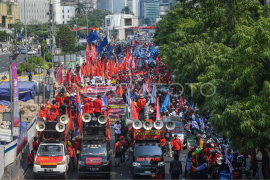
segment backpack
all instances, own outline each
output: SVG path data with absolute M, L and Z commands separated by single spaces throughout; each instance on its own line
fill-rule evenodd
M 180 168 L 179 163 L 178 161 L 175 161 L 173 165 L 172 171 L 175 173 L 179 173 L 180 172 Z
M 123 147 L 121 142 L 117 145 L 119 145 L 119 152 L 124 152 L 124 147 Z

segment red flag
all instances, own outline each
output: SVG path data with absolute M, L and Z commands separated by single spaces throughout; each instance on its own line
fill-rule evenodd
M 92 63 L 95 63 L 95 59 L 97 55 L 97 51 L 96 47 L 91 44 L 92 54 Z
M 78 73 L 77 77 L 77 81 L 80 82 L 81 82 L 81 80 L 80 73 Z
M 145 87 L 146 91 L 150 94 L 151 94 L 153 89 L 152 90 L 152 85 L 150 77 L 148 76 L 146 80 Z
M 179 107 L 183 106 L 184 102 L 185 102 L 184 98 L 181 97 L 180 101 L 179 102 Z
M 90 62 L 90 55 L 89 44 L 87 42 L 86 53 L 86 58 L 87 62 Z
M 57 81 L 60 86 L 62 86 L 63 82 L 62 71 L 62 64 L 61 64 L 58 70 L 56 77 Z
M 66 79 L 65 77 L 65 82 L 69 84 L 70 82 L 71 77 L 70 74 L 69 70 L 67 70 Z
M 49 104 L 47 100 L 45 100 L 46 107 L 50 105 Z

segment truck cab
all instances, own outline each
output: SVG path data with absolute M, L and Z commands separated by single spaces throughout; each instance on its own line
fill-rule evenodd
M 111 162 L 111 158 L 112 152 L 110 149 L 110 142 L 107 138 L 107 135 L 106 126 L 93 126 L 89 127 L 85 127 L 85 133 L 83 137 L 79 159 L 78 164 L 78 174 L 79 178 L 96 177 L 101 177 L 110 179 Z
M 137 179 L 139 175 L 140 176 L 145 175 L 149 176 L 154 172 L 155 172 L 157 166 L 159 166 L 162 173 L 163 179 L 165 176 L 165 165 L 162 151 L 162 147 L 159 139 L 161 138 L 162 134 L 162 130 L 146 130 L 142 129 L 138 130 L 134 129 L 134 136 L 135 142 L 133 148 L 132 167 L 133 179 Z
M 48 176 L 53 177 L 58 177 L 67 178 L 67 174 L 69 161 L 69 153 L 64 143 L 44 143 L 42 142 L 39 146 L 36 157 L 35 158 L 33 170 L 35 179 L 38 179 L 45 176 L 48 177 Z

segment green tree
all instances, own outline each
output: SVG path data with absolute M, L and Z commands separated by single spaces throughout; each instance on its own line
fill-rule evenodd
M 6 30 L 2 31 L 0 31 L 0 41 L 5 41 L 5 38 L 7 34 Z
M 17 35 L 19 33 L 21 33 L 21 29 L 23 28 L 23 23 L 18 19 L 16 19 L 14 24 L 12 26 L 14 29 L 16 33 L 17 31 Z
M 60 46 L 62 48 L 62 52 L 67 53 L 73 52 L 73 51 L 75 47 L 75 37 L 73 32 L 71 31 L 69 26 L 67 25 L 60 25 L 60 26 L 56 34 L 56 42 L 58 43 L 58 47 Z M 59 43 L 60 41 L 60 45 Z
M 85 5 L 82 3 L 77 3 L 77 6 L 75 10 L 76 14 L 80 14 L 85 13 Z
M 216 130 L 230 139 L 232 148 L 241 152 L 248 152 L 258 150 L 262 152 L 265 169 L 269 174 L 269 161 L 264 161 L 268 159 L 265 149 L 269 148 L 270 132 L 270 117 L 270 106 L 269 102 L 270 92 L 270 85 L 269 81 L 270 77 L 269 69 L 270 61 L 270 31 L 269 6 L 262 6 L 259 0 L 235 0 L 231 1 L 215 0 L 194 0 L 192 1 L 180 0 L 180 3 L 175 6 L 158 22 L 154 38 L 155 43 L 159 44 L 161 49 L 160 54 L 162 58 L 174 72 L 176 76 L 176 82 L 186 85 L 184 83 L 198 83 L 185 89 L 183 96 L 190 101 L 198 103 L 200 114 L 206 115 L 209 110 L 212 115 L 211 120 Z M 203 96 L 201 92 L 208 95 L 210 96 Z M 193 91 L 193 95 L 191 95 L 191 87 Z
M 122 14 L 130 14 L 134 15 L 134 13 L 130 10 L 129 6 L 125 6 L 121 11 Z

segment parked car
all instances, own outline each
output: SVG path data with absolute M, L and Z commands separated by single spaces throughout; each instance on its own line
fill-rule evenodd
M 21 50 L 21 54 L 26 54 L 27 50 L 26 52 L 26 48 L 22 48 Z
M 27 54 L 30 55 L 36 55 L 37 53 L 38 52 L 33 49 L 30 50 L 28 50 Z

